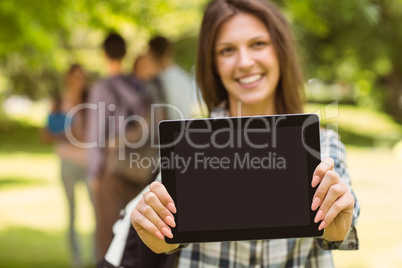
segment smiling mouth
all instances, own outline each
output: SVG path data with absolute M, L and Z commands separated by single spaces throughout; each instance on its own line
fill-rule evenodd
M 238 79 L 236 80 L 238 81 L 242 84 L 250 84 L 255 82 L 261 79 L 262 78 L 262 74 L 258 74 L 250 76 L 244 78 Z

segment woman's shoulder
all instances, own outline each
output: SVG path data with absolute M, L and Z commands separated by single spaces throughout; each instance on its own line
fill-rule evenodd
M 334 159 L 334 160 L 339 159 L 341 159 L 345 157 L 345 147 L 343 143 L 341 142 L 340 137 L 338 133 L 331 129 L 320 128 L 320 133 L 321 155 L 321 159 L 325 158 L 326 157 L 330 157 Z
M 210 117 L 213 118 L 225 117 L 229 117 L 229 113 L 227 101 L 222 101 L 222 102 L 210 111 Z
M 340 137 L 338 133 L 331 129 L 328 129 L 320 127 L 320 141 L 321 143 L 328 142 L 333 142 L 337 140 L 340 140 Z

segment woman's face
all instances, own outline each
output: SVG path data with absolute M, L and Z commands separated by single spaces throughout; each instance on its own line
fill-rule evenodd
M 215 61 L 218 73 L 224 86 L 228 93 L 230 105 L 236 105 L 240 101 L 243 106 L 264 106 L 268 105 L 274 108 L 275 92 L 279 80 L 280 74 L 279 64 L 276 52 L 270 40 L 270 36 L 268 31 L 264 24 L 256 17 L 247 13 L 240 13 L 231 18 L 222 25 L 218 32 L 215 47 Z
M 156 77 L 159 71 L 160 71 L 159 67 L 157 63 L 153 58 L 151 54 L 149 52 L 137 58 L 133 71 L 135 75 L 136 76 L 143 81 L 149 81 L 155 77 Z
M 67 82 L 71 88 L 82 91 L 85 87 L 87 82 L 87 78 L 85 73 L 84 72 L 81 68 L 76 68 L 69 74 Z

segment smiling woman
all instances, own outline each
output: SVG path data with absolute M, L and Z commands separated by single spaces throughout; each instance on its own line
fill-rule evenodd
M 301 113 L 303 105 L 303 81 L 290 28 L 283 14 L 271 3 L 265 0 L 215 0 L 210 3 L 205 11 L 199 38 L 197 58 L 196 78 L 212 117 L 237 117 Z M 178 201 L 177 208 L 174 200 L 163 184 L 158 181 L 152 183 L 149 188 L 136 201 L 136 206 L 131 215 L 132 224 L 142 241 L 154 252 L 180 252 L 179 267 L 305 267 L 333 267 L 331 249 L 358 249 L 358 240 L 355 226 L 361 208 L 354 196 L 346 167 L 344 146 L 333 131 L 320 130 L 321 162 L 315 168 L 309 181 L 316 194 L 310 199 L 312 212 L 319 231 L 326 230 L 321 237 L 290 238 L 278 240 L 268 240 L 242 241 L 207 243 L 193 243 L 189 245 L 167 244 L 165 238 L 173 239 L 172 228 L 179 228 L 175 222 L 181 218 L 173 214 L 183 215 Z M 226 207 L 233 210 L 234 222 L 249 218 L 255 225 L 259 222 L 248 217 L 246 212 L 254 211 L 255 215 L 272 216 L 261 202 L 253 202 L 247 211 L 231 203 L 227 192 L 233 190 L 232 176 L 219 170 L 226 182 L 219 192 L 219 203 L 228 202 Z M 296 180 L 286 188 L 287 192 L 270 204 L 277 207 L 290 200 L 295 205 L 301 201 L 289 190 L 302 179 L 299 173 L 290 177 Z M 213 223 L 216 219 L 203 213 L 210 196 L 204 194 L 200 203 L 205 205 L 197 210 L 196 204 L 187 204 L 192 214 L 201 218 L 203 222 Z M 282 147 L 296 151 L 291 142 L 295 138 L 288 138 Z M 249 174 L 242 173 L 240 181 L 249 187 Z M 228 148 L 211 147 L 211 149 L 228 152 Z M 194 146 L 183 151 L 190 153 L 196 151 Z M 302 159 L 296 157 L 296 162 L 304 166 Z M 245 195 L 239 194 L 237 201 L 241 202 Z M 197 174 L 205 177 L 205 181 L 210 178 L 204 173 Z M 254 192 L 266 189 L 254 187 Z M 283 209 L 282 211 L 295 215 L 289 210 Z M 220 165 L 215 165 L 219 159 L 214 159 L 214 167 Z M 190 174 L 184 180 L 194 178 Z M 245 170 L 243 166 L 236 175 Z M 256 195 L 261 196 L 268 194 L 264 192 Z M 245 149 L 246 153 L 253 150 Z
M 238 102 L 242 91 L 261 83 L 257 80 L 269 87 L 263 91 L 271 91 L 270 96 L 276 106 L 270 107 L 271 113 L 283 114 L 300 113 L 303 109 L 303 80 L 290 27 L 280 11 L 270 1 L 213 1 L 204 15 L 203 26 L 200 31 L 197 59 L 197 81 L 202 91 L 204 99 L 209 109 L 213 109 L 227 99 L 231 87 L 227 86 L 230 81 L 243 90 L 234 95 Z M 265 107 L 255 108 L 258 114 L 267 114 Z M 229 104 L 229 109 L 235 106 Z M 214 55 L 209 58 L 205 55 Z M 255 99 L 253 107 L 257 104 Z M 234 74 L 234 68 L 238 68 Z M 242 103 L 244 109 L 246 103 Z
M 245 13 L 240 13 L 227 21 L 219 30 L 216 42 L 216 60 L 217 72 L 220 77 L 224 87 L 228 90 L 229 107 L 236 108 L 238 102 L 242 102 L 242 115 L 261 114 L 276 114 L 275 101 L 276 88 L 279 80 L 280 74 L 278 59 L 275 49 L 271 44 L 271 38 L 264 24 L 253 15 Z M 250 31 L 251 26 L 254 30 Z

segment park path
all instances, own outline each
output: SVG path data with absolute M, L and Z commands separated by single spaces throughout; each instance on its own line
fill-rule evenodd
M 361 204 L 361 215 L 357 226 L 360 240 L 360 250 L 356 251 L 339 251 L 334 253 L 336 267 L 362 267 L 366 268 L 375 267 L 402 267 L 402 159 L 398 159 L 392 151 L 388 149 L 360 149 L 348 148 L 348 159 L 349 171 L 352 178 L 353 187 Z

